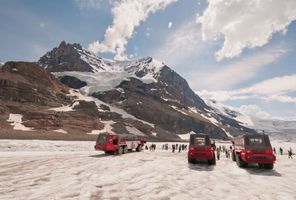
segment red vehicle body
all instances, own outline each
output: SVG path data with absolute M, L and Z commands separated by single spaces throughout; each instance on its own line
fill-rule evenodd
M 190 137 L 190 141 L 188 155 L 188 162 L 191 163 L 195 163 L 195 161 L 207 161 L 209 165 L 210 164 L 216 164 L 215 152 L 213 148 L 211 146 L 210 140 L 208 135 L 202 134 L 191 134 Z
M 108 154 L 123 154 L 133 150 L 140 151 L 142 150 L 142 148 L 146 142 L 144 138 L 139 136 L 123 134 L 118 134 L 100 133 L 96 141 L 96 145 L 94 146 L 95 150 L 98 150 L 103 151 Z
M 272 147 L 268 136 L 263 134 L 261 135 L 244 135 L 233 138 L 233 145 L 232 160 L 237 162 L 238 167 L 247 167 L 248 164 L 254 163 L 258 163 L 259 167 L 263 167 L 267 169 L 273 169 L 273 166 L 276 160 L 276 156 L 273 153 Z

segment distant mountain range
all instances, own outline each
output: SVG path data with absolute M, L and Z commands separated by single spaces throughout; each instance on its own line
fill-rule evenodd
M 274 139 L 278 139 L 287 141 L 291 142 L 292 141 L 296 141 L 296 121 L 291 120 L 269 119 L 262 119 L 244 114 L 238 111 L 234 108 L 223 104 L 214 100 L 206 99 L 204 99 L 206 104 L 212 108 L 216 112 L 231 118 L 237 121 L 243 125 L 255 130 L 259 133 L 263 133 L 263 132 L 269 135 Z
M 26 133 L 33 138 L 41 138 L 40 130 L 44 136 L 51 138 L 76 139 L 83 139 L 94 138 L 99 132 L 106 131 L 118 133 L 128 133 L 146 136 L 152 140 L 179 140 L 187 137 L 191 132 L 208 134 L 213 138 L 226 139 L 241 134 L 256 134 L 255 130 L 237 119 L 232 110 L 221 112 L 214 107 L 205 103 L 199 96 L 192 91 L 186 80 L 166 65 L 150 57 L 131 61 L 115 61 L 99 57 L 86 50 L 80 44 L 69 44 L 63 41 L 60 45 L 42 56 L 37 63 L 15 62 L 8 62 L 1 67 L 0 76 L 0 99 L 1 103 L 0 112 L 4 113 L 0 119 L 0 124 L 6 131 L 5 137 L 11 136 L 10 131 L 18 138 L 21 130 L 12 130 L 14 121 L 6 122 L 12 114 L 22 114 L 22 124 L 32 129 Z

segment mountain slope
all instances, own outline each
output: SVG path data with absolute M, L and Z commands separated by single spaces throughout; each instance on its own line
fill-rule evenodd
M 252 129 L 256 130 L 260 133 L 264 131 L 264 132 L 272 137 L 272 139 L 275 139 L 287 141 L 287 142 L 296 141 L 296 121 L 291 120 L 269 119 L 263 119 L 245 114 L 241 112 L 236 108 L 229 106 L 223 104 L 214 100 L 211 100 L 205 99 L 206 104 L 212 108 L 215 112 L 233 119 L 238 121 L 239 123 Z
M 79 44 L 69 44 L 62 42 L 59 46 L 41 57 L 38 63 L 51 72 L 63 82 L 73 88 L 78 88 L 83 95 L 88 96 L 92 96 L 100 100 L 108 106 L 122 110 L 129 115 L 135 117 L 138 122 L 144 121 L 151 125 L 152 130 L 143 133 L 151 137 L 178 139 L 180 134 L 187 134 L 192 131 L 197 133 L 202 132 L 209 134 L 215 138 L 223 138 L 225 139 L 234 135 L 245 133 L 255 133 L 255 131 L 243 126 L 233 119 L 215 112 L 211 107 L 207 106 L 202 99 L 191 90 L 186 80 L 174 71 L 164 64 L 149 57 L 138 60 L 119 62 L 100 58 L 84 49 Z M 128 123 L 124 122 L 116 126 L 118 132 L 127 132 Z M 114 129 L 114 125 L 112 123 L 109 128 Z M 130 118 L 121 116 L 125 120 Z

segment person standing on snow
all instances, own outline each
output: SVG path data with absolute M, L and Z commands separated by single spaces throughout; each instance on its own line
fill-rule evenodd
M 283 154 L 283 150 L 280 146 L 279 151 L 282 156 Z
M 276 150 L 275 147 L 273 148 L 274 154 L 276 154 Z
M 179 154 L 181 151 L 181 145 L 179 145 Z
M 293 156 L 293 153 L 291 148 L 291 146 L 289 151 L 288 149 L 288 158 L 291 159 L 289 158 L 293 159 L 292 154 Z
M 220 150 L 221 149 L 217 148 L 217 160 L 221 159 L 220 158 Z
M 214 149 L 212 150 L 216 150 L 215 140 L 214 140 L 211 145 L 211 147 Z
M 173 144 L 172 147 L 172 151 L 174 154 L 175 150 L 175 144 Z

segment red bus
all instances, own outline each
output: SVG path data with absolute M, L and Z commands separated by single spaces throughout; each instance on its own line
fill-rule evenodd
M 207 161 L 208 164 L 216 164 L 215 151 L 212 147 L 211 144 L 210 140 L 208 135 L 204 134 L 191 134 L 190 137 L 190 141 L 188 155 L 188 162 L 191 163 L 195 163 L 195 161 Z
M 248 166 L 248 164 L 253 163 L 258 163 L 259 167 L 262 167 L 266 169 L 273 169 L 273 166 L 276 159 L 276 157 L 273 153 L 272 147 L 268 136 L 268 135 L 261 134 L 263 135 L 244 135 L 233 138 L 233 145 L 232 160 L 236 162 L 238 166 L 243 168 Z
M 100 133 L 97 138 L 96 143 L 95 147 L 94 145 L 95 150 L 103 151 L 107 154 L 124 154 L 128 152 L 129 151 L 135 150 L 139 152 L 141 151 L 146 141 L 143 137 L 134 135 L 126 134 L 116 134 L 104 133 Z

